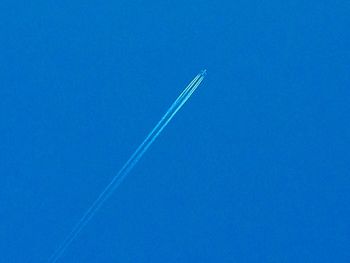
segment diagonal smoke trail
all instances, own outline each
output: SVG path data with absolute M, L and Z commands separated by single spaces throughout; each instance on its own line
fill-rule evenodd
M 170 107 L 161 119 L 148 135 L 145 139 L 128 160 L 117 174 L 88 209 L 69 234 L 58 249 L 54 253 L 48 261 L 52 263 L 57 262 L 69 246 L 95 214 L 101 206 L 110 196 L 140 159 L 171 120 L 191 96 L 203 80 L 207 70 L 204 70 L 196 76 L 187 86 Z

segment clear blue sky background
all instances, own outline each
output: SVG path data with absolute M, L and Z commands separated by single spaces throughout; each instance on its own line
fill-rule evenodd
M 115 174 L 187 83 L 203 68 L 208 68 L 208 74 L 203 84 L 115 193 L 72 245 L 60 262 L 177 262 L 350 262 L 350 166 L 349 162 L 350 130 L 350 50 L 350 5 L 348 1 L 256 1 L 136 1 L 132 0 L 104 1 L 26 1 L 2 0 L 0 6 L 0 262 L 45 262 L 89 206 Z

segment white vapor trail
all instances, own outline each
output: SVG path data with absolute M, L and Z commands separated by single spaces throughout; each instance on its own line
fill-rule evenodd
M 175 115 L 191 96 L 203 80 L 207 70 L 203 70 L 194 78 L 182 92 L 170 107 L 161 119 L 144 140 L 112 180 L 101 193 L 98 198 L 94 201 L 63 242 L 53 254 L 49 260 L 49 262 L 53 263 L 58 261 L 66 250 L 102 205 L 111 195 L 147 150 Z

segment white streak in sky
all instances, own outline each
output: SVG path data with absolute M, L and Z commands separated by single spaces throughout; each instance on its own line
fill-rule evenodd
M 57 262 L 69 246 L 90 220 L 96 213 L 101 206 L 110 196 L 119 185 L 155 140 L 175 115 L 191 96 L 203 80 L 207 70 L 204 70 L 196 76 L 177 98 L 158 123 L 152 130 L 145 139 L 128 160 L 112 180 L 88 209 L 69 234 L 60 246 L 51 257 L 49 261 L 52 263 Z

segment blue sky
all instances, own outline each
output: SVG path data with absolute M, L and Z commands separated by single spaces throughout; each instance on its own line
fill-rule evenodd
M 345 1 L 87 1 L 5 1 L 0 4 L 0 247 L 2 262 L 45 262 L 89 206 L 111 179 L 189 81 L 203 68 L 209 70 L 204 82 L 118 189 L 67 251 L 60 262 L 349 262 L 350 226 L 350 181 L 349 177 L 350 115 L 350 61 L 349 4 Z

